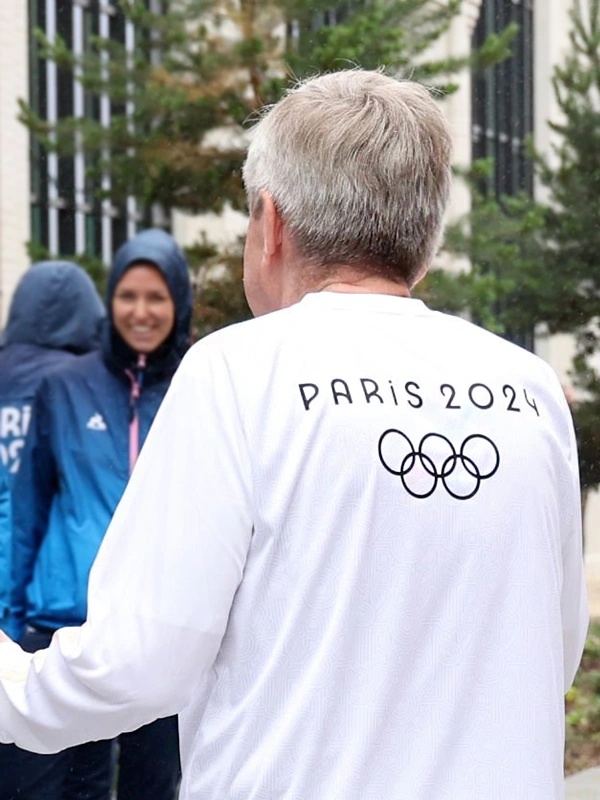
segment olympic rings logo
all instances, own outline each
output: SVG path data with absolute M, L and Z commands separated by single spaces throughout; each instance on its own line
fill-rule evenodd
M 436 433 L 426 434 L 416 449 L 407 434 L 397 429 L 389 429 L 380 436 L 378 447 L 380 461 L 387 471 L 400 478 L 406 491 L 415 498 L 424 499 L 432 495 L 440 482 L 451 497 L 460 500 L 468 500 L 476 495 L 483 481 L 489 479 L 497 472 L 500 462 L 500 455 L 497 447 L 492 440 L 483 435 L 475 434 L 467 437 L 458 450 L 447 437 Z

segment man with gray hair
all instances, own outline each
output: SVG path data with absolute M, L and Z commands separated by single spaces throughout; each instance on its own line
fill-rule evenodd
M 430 264 L 440 240 L 450 184 L 451 137 L 440 110 L 423 86 L 353 69 L 308 80 L 275 105 L 256 126 L 244 171 L 251 215 L 244 259 L 244 289 L 257 319 L 216 332 L 190 350 L 173 381 L 91 573 L 87 623 L 57 632 L 49 649 L 30 657 L 9 641 L 0 644 L 0 740 L 41 752 L 53 752 L 92 738 L 108 738 L 166 715 L 179 714 L 183 768 L 181 800 L 558 800 L 563 797 L 564 695 L 578 667 L 587 628 L 576 451 L 570 415 L 557 378 L 540 359 L 460 319 L 433 312 L 409 293 Z

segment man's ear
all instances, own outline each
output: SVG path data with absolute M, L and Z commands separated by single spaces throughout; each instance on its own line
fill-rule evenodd
M 410 291 L 421 281 L 425 278 L 429 271 L 429 264 L 421 268 L 417 274 L 408 287 L 409 291 Z
M 271 195 L 267 191 L 261 192 L 262 208 L 263 242 L 263 258 L 269 261 L 279 253 L 281 249 L 283 238 L 283 221 Z

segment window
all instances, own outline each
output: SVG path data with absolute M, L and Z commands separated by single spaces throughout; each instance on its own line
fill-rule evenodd
M 30 149 L 31 167 L 31 210 L 32 238 L 34 242 L 48 247 L 48 158 L 45 149 L 36 141 L 32 139 Z M 39 48 L 33 33 L 35 28 L 45 29 L 45 0 L 30 0 L 30 41 L 29 45 L 30 63 L 30 103 L 34 111 L 43 117 L 47 117 L 47 97 L 46 62 L 39 58 Z
M 513 56 L 481 75 L 475 76 L 473 82 L 473 107 L 472 154 L 474 159 L 491 157 L 494 161 L 494 173 L 486 189 L 499 195 L 513 195 L 522 191 L 533 192 L 533 174 L 531 164 L 526 157 L 525 148 L 526 139 L 533 131 L 533 0 L 483 0 L 473 42 L 474 49 L 479 47 L 490 33 L 497 33 L 513 22 L 519 26 L 519 32 L 512 46 Z
M 533 0 L 483 0 L 473 39 L 474 48 L 480 47 L 489 34 L 499 32 L 512 22 L 519 26 L 518 34 L 512 45 L 512 56 L 483 74 L 473 77 L 472 115 L 472 159 L 491 158 L 494 164 L 493 172 L 483 190 L 498 197 L 518 194 L 522 192 L 533 193 L 533 167 L 526 154 L 526 141 L 533 131 Z M 530 350 L 534 347 L 533 331 L 507 331 L 506 338 Z
M 351 0 L 351 2 L 333 4 L 330 8 L 314 11 L 309 9 L 287 23 L 286 34 L 289 41 L 295 48 L 301 51 L 306 39 L 310 40 L 313 34 L 323 27 L 333 26 L 343 23 L 351 13 L 364 3 L 364 0 Z
M 127 238 L 135 234 L 138 226 L 139 214 L 133 197 L 122 208 L 116 208 L 108 201 L 98 202 L 87 177 L 88 157 L 81 152 L 72 157 L 59 157 L 53 153 L 48 153 L 36 142 L 32 140 L 31 149 L 32 177 L 31 194 L 32 236 L 34 243 L 43 245 L 52 254 L 86 254 L 99 257 L 107 264 L 111 261 L 114 250 Z M 114 0 L 29 0 L 30 28 L 30 102 L 34 110 L 50 123 L 69 116 L 93 118 L 108 126 L 113 113 L 123 113 L 124 109 L 111 107 L 108 98 L 90 96 L 70 72 L 58 69 L 56 64 L 39 59 L 39 48 L 33 32 L 39 27 L 51 41 L 58 34 L 76 54 L 83 54 L 90 45 L 92 37 L 98 35 L 114 39 L 134 49 L 134 31 Z

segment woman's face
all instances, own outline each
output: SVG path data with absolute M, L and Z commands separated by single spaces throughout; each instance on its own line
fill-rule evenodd
M 139 353 L 149 354 L 153 352 L 167 339 L 173 328 L 175 320 L 175 307 L 165 280 L 157 268 L 150 264 L 139 263 L 128 269 L 116 286 L 112 301 L 112 316 L 114 327 L 129 347 Z

